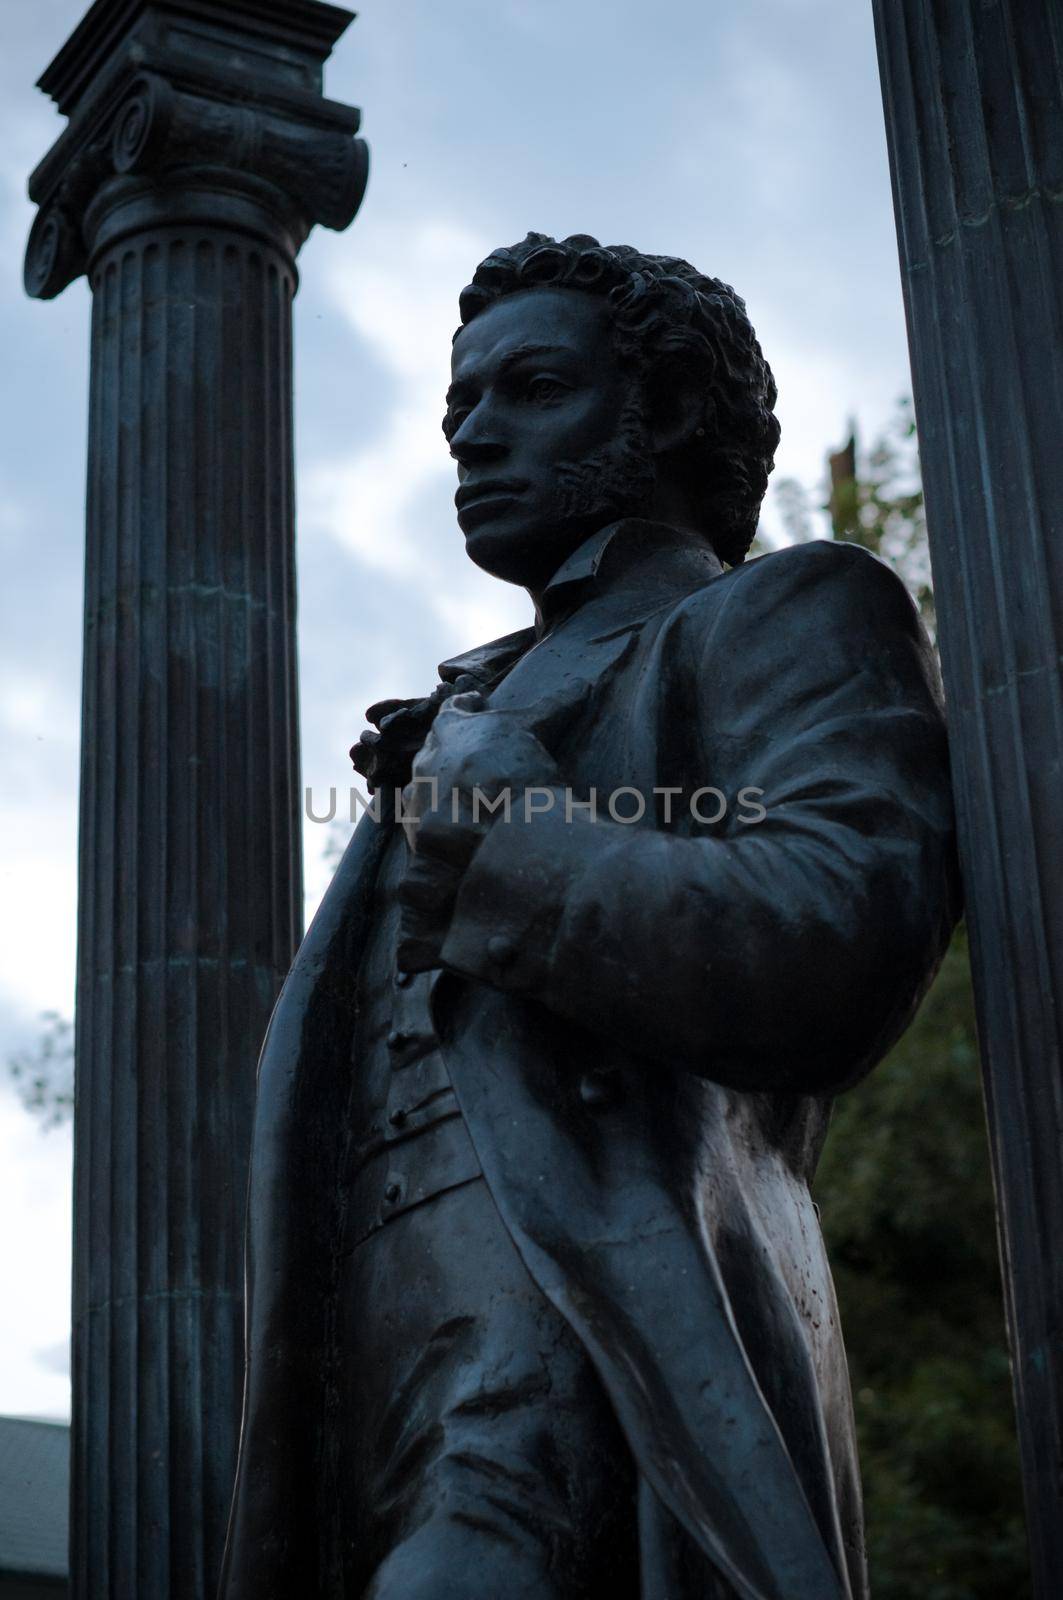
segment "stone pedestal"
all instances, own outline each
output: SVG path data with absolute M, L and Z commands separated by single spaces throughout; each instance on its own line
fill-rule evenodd
M 28 292 L 47 299 L 85 272 L 94 295 L 87 520 L 76 1069 L 72 1587 L 79 1600 L 214 1596 L 233 1476 L 242 1378 L 242 1238 L 256 1053 L 301 932 L 301 878 L 294 566 L 291 317 L 298 249 L 315 222 L 343 229 L 355 216 L 366 182 L 357 112 L 321 98 L 322 65 L 350 14 L 305 0 L 99 0 L 40 82 L 71 123 L 30 181 L 40 208 L 26 262 Z
M 874 0 L 949 720 L 1032 1552 L 1038 1595 L 1055 1599 L 1063 1582 L 1063 1002 L 1063 538 L 1063 454 L 1061 450 L 1063 289 L 1063 22 L 1057 0 Z

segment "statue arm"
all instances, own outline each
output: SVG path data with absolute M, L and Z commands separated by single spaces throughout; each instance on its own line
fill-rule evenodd
M 694 740 L 683 717 L 687 787 L 712 783 L 732 799 L 726 820 L 693 836 L 554 811 L 491 829 L 466 874 L 442 957 L 448 968 L 537 999 L 555 1012 L 644 1057 L 682 1067 L 741 1089 L 832 1093 L 863 1075 L 903 1031 L 941 958 L 956 911 L 947 756 L 933 660 L 914 607 L 902 585 L 882 563 L 855 547 L 820 543 L 771 556 L 735 576 L 723 605 L 706 590 L 687 601 L 671 640 L 666 672 L 679 705 L 696 708 Z M 733 797 L 750 786 L 762 790 L 763 821 L 738 822 Z

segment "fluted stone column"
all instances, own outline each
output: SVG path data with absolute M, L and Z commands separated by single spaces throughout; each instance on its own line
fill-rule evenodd
M 343 229 L 355 215 L 367 177 L 357 112 L 321 98 L 322 64 L 350 14 L 306 0 L 99 0 L 40 82 L 72 120 L 30 182 L 40 209 L 27 256 L 28 292 L 47 299 L 85 272 L 93 292 L 85 614 L 76 1065 L 72 1512 L 71 1582 L 77 1600 L 202 1600 L 214 1594 L 233 1475 L 242 1372 L 242 1230 L 256 1058 L 272 1006 L 301 933 L 301 867 L 295 629 L 291 336 L 296 254 L 314 222 Z
M 1063 364 L 1063 14 L 1057 0 L 874 0 L 949 720 L 1032 1556 L 1038 1596 L 1052 1600 L 1063 1592 L 1063 912 Z

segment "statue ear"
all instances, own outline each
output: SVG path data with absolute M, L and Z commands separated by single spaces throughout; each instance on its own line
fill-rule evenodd
M 650 440 L 655 457 L 665 456 L 682 450 L 696 440 L 707 436 L 714 430 L 715 408 L 713 400 L 705 392 L 703 380 L 699 386 L 692 377 L 680 372 L 670 374 L 670 381 L 659 385 L 650 404 L 648 422 Z

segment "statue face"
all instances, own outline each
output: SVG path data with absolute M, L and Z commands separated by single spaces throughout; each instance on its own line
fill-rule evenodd
M 615 354 L 608 310 L 603 299 L 580 291 L 546 288 L 506 296 L 472 320 L 455 341 L 448 404 L 451 450 L 458 462 L 459 487 L 455 501 L 469 557 L 486 571 L 539 593 L 569 554 L 593 531 L 616 518 L 642 510 L 652 490 L 655 469 L 640 426 L 641 408 L 637 391 Z

